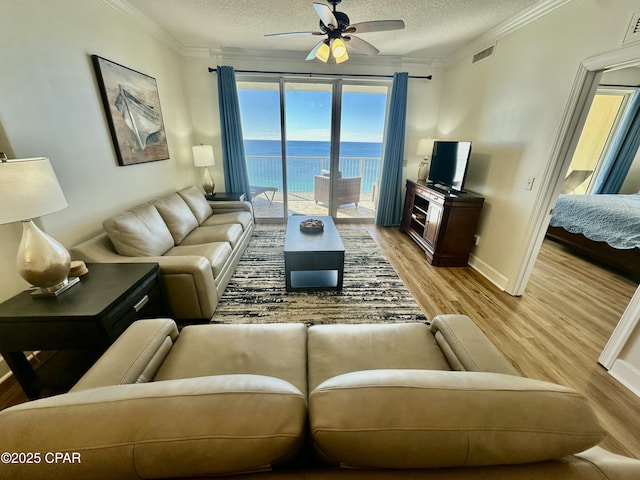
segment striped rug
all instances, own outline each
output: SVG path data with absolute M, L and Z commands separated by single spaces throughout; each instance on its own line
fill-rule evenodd
M 286 292 L 284 270 L 284 230 L 257 228 L 226 289 L 212 319 L 216 323 L 254 323 L 299 322 L 310 324 L 339 323 L 413 322 L 428 320 L 392 267 L 384 257 L 367 231 L 363 229 L 338 229 L 345 247 L 345 264 L 343 290 L 311 293 L 301 292 Z

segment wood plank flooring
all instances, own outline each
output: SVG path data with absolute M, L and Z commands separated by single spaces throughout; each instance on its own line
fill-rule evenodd
M 367 228 L 429 318 L 441 313 L 459 313 L 469 315 L 487 335 L 525 376 L 554 382 L 569 386 L 583 393 L 590 400 L 609 435 L 601 445 L 616 453 L 640 458 L 640 399 L 611 377 L 597 362 L 599 355 L 637 287 L 633 282 L 573 256 L 552 242 L 545 242 L 524 296 L 515 298 L 502 291 L 471 268 L 437 268 L 428 264 L 422 251 L 404 234 L 396 228 L 378 228 L 371 226 L 346 226 L 341 224 L 338 228 Z M 0 384 L 0 409 L 27 400 L 18 385 L 11 379 Z M 264 224 L 257 228 L 270 228 Z

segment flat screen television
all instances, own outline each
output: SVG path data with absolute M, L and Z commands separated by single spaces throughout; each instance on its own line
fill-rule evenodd
M 428 178 L 428 182 L 447 190 L 462 191 L 464 186 L 471 149 L 472 143 L 469 141 L 434 141 L 432 156 Z

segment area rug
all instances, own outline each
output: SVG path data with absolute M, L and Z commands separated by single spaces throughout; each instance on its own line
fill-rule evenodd
M 345 265 L 342 291 L 312 292 L 287 292 L 285 282 L 284 251 L 285 230 L 257 228 L 224 293 L 212 319 L 213 323 L 258 323 L 299 322 L 310 324 L 347 323 L 408 322 L 426 322 L 427 318 L 367 231 L 363 229 L 338 229 L 345 247 Z

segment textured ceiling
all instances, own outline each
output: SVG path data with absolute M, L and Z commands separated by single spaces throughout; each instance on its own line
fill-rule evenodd
M 320 39 L 315 36 L 295 36 L 280 38 L 265 38 L 264 34 L 297 31 L 318 31 L 318 19 L 312 6 L 312 0 L 128 0 L 127 3 L 151 19 L 183 46 L 214 49 L 278 50 L 308 52 Z M 361 34 L 361 38 L 375 45 L 383 55 L 429 58 L 444 58 L 466 45 L 479 36 L 514 16 L 535 5 L 546 3 L 546 0 L 344 0 L 337 8 L 349 16 L 352 24 L 371 20 L 400 19 L 407 25 L 404 30 Z

